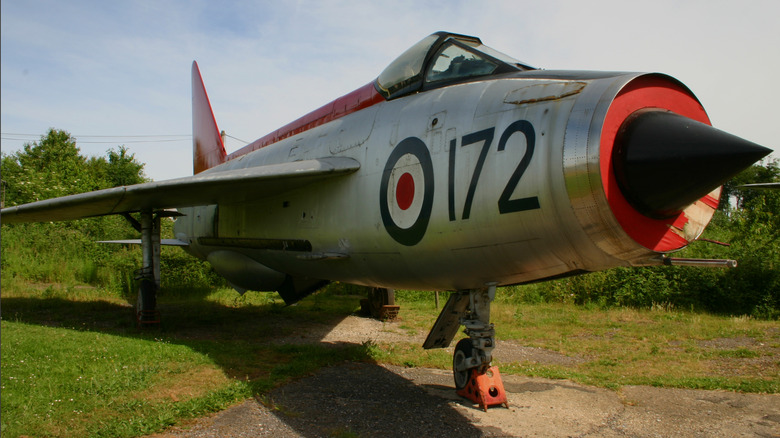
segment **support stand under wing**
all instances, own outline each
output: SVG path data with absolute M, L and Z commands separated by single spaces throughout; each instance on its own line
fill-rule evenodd
M 493 405 L 507 405 L 507 399 L 497 367 L 491 367 L 492 351 L 495 346 L 495 328 L 490 322 L 490 304 L 495 297 L 496 285 L 491 283 L 487 288 L 473 290 L 459 291 L 451 295 L 430 332 L 422 348 L 427 349 L 449 347 L 460 325 L 465 325 L 465 332 L 469 337 L 459 341 L 455 348 L 453 359 L 453 374 L 458 394 L 478 403 L 485 409 Z

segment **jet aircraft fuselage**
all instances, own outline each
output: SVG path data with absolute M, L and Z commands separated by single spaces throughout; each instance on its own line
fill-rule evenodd
M 694 123 L 710 125 L 704 109 L 689 90 L 671 77 L 658 74 L 535 70 L 494 52 L 468 37 L 435 33 L 400 57 L 379 79 L 222 159 L 206 173 L 330 157 L 354 160 L 360 169 L 347 177 L 330 179 L 258 199 L 179 209 L 185 215 L 176 220 L 176 237 L 188 243 L 187 251 L 208 261 L 239 289 L 278 290 L 284 282 L 295 280 L 297 293 L 316 288 L 324 281 L 338 281 L 368 286 L 436 290 L 459 290 L 522 283 L 621 266 L 661 264 L 661 254 L 680 249 L 699 236 L 717 207 L 723 174 L 670 211 L 653 211 L 652 200 L 633 200 L 621 182 L 613 162 L 619 155 L 618 135 L 629 116 L 645 111 L 679 114 Z M 675 201 L 679 194 L 669 192 L 668 184 L 684 188 L 703 173 L 693 161 L 687 170 L 666 162 L 692 159 L 680 151 L 677 156 L 653 157 L 654 172 L 644 185 L 658 185 L 662 200 Z M 194 66 L 193 82 L 201 80 Z M 381 83 L 389 75 L 390 87 Z

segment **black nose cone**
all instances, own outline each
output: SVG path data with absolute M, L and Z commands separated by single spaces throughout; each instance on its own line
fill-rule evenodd
M 646 216 L 657 218 L 667 218 L 675 215 L 722 184 L 745 168 L 769 154 L 771 150 L 707 125 L 669 111 L 648 109 L 635 112 L 624 121 L 617 135 L 613 152 L 613 167 L 619 185 L 623 194 L 633 207 Z

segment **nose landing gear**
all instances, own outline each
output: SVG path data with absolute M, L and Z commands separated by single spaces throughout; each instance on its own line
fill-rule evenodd
M 495 296 L 496 284 L 489 284 L 486 288 L 473 290 L 459 291 L 451 296 L 441 312 L 423 345 L 425 349 L 449 347 L 460 325 L 465 325 L 465 332 L 469 337 L 459 341 L 456 345 L 453 357 L 453 372 L 457 393 L 482 406 L 485 410 L 490 406 L 503 404 L 508 407 L 506 396 L 497 367 L 491 367 L 492 351 L 495 346 L 495 328 L 490 322 L 490 304 Z

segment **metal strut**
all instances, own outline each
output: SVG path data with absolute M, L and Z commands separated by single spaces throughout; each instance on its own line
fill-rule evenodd
M 489 367 L 492 360 L 492 352 L 495 346 L 495 333 L 494 326 L 490 321 L 490 304 L 495 297 L 496 288 L 495 284 L 490 284 L 487 289 L 472 290 L 468 291 L 469 297 L 469 308 L 464 317 L 460 318 L 460 324 L 465 326 L 465 333 L 469 336 L 472 348 L 472 357 L 466 357 L 462 363 L 457 364 L 455 371 L 465 371 L 471 369 L 476 369 L 478 373 L 483 374 Z
M 492 351 L 495 345 L 495 331 L 490 321 L 490 303 L 495 298 L 496 287 L 495 283 L 489 283 L 486 288 L 458 291 L 452 294 L 443 308 L 423 345 L 424 349 L 441 348 L 447 348 L 455 337 L 460 325 L 464 325 L 472 346 L 478 352 L 473 356 L 469 354 L 467 364 L 470 368 L 477 367 L 484 369 L 490 362 L 492 358 Z
M 153 210 L 142 210 L 140 214 L 141 241 L 142 251 L 142 268 L 138 270 L 135 279 L 139 281 L 136 315 L 139 326 L 158 324 L 160 320 L 159 313 L 156 308 L 156 297 L 160 284 L 160 235 L 161 221 L 159 215 L 154 215 Z
M 459 291 L 451 295 L 423 345 L 424 349 L 449 347 L 460 325 L 465 326 L 465 333 L 470 337 L 462 339 L 457 343 L 453 357 L 453 373 L 457 393 L 479 404 L 486 410 L 488 406 L 499 405 L 508 406 L 505 392 L 497 367 L 491 367 L 492 352 L 495 347 L 495 327 L 490 321 L 490 305 L 495 297 L 497 283 L 489 283 L 482 289 Z

